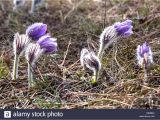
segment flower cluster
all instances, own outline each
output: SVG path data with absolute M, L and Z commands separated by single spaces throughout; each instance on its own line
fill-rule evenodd
M 41 49 L 43 49 L 43 52 L 44 54 L 56 52 L 57 50 L 57 39 L 52 37 L 51 37 L 49 33 L 47 33 L 47 25 L 42 23 L 35 23 L 33 24 L 27 28 L 26 33 L 26 35 L 30 36 L 28 37 L 35 41 L 39 44 Z
M 29 45 L 27 50 L 26 53 L 26 58 L 28 62 L 28 78 L 29 84 L 30 86 L 34 86 L 35 85 L 31 83 L 34 83 L 32 76 L 32 73 L 31 68 L 32 68 L 34 64 L 42 54 L 46 54 L 53 53 L 57 51 L 57 40 L 56 38 L 52 38 L 48 32 L 47 34 L 47 25 L 42 23 L 35 23 L 33 24 L 27 28 L 26 33 L 27 36 L 33 40 L 36 41 L 36 44 L 33 44 L 33 43 Z
M 16 33 L 14 37 L 13 47 L 13 51 L 15 56 L 14 63 L 12 79 L 17 79 L 18 73 L 18 66 L 19 58 L 24 52 L 25 50 L 25 56 L 28 63 L 28 75 L 29 87 L 33 87 L 35 81 L 33 80 L 32 69 L 34 67 L 35 63 L 41 55 L 49 54 L 51 53 L 55 53 L 57 50 L 57 39 L 52 37 L 51 36 L 47 31 L 47 25 L 42 23 L 34 23 L 26 29 L 26 34 L 22 34 Z M 81 51 L 80 61 L 83 68 L 87 67 L 89 69 L 93 72 L 93 76 L 91 80 L 93 84 L 98 80 L 99 74 L 101 67 L 101 61 L 102 55 L 104 50 L 115 41 L 118 40 L 123 37 L 128 37 L 132 35 L 133 34 L 132 27 L 132 22 L 131 20 L 127 20 L 123 22 L 118 22 L 104 29 L 104 30 L 100 36 L 100 46 L 99 51 L 97 56 L 93 51 L 90 51 L 84 47 Z M 153 57 L 152 53 L 151 48 L 147 42 L 137 46 L 137 59 L 139 66 L 143 67 L 145 71 L 145 81 L 147 78 L 147 69 L 153 62 Z M 35 43 L 30 43 L 31 41 L 32 39 Z
M 131 20 L 127 20 L 123 22 L 117 22 L 110 26 L 105 28 L 101 34 L 100 37 L 100 45 L 97 57 L 93 52 L 90 52 L 86 49 L 82 49 L 81 53 L 80 62 L 81 60 L 81 64 L 84 68 L 84 65 L 90 69 L 94 72 L 94 76 L 96 76 L 96 81 L 98 78 L 99 72 L 101 68 L 101 60 L 104 50 L 108 48 L 113 42 L 118 40 L 119 39 L 124 37 L 128 37 L 133 33 L 132 28 L 133 28 L 132 23 L 132 21 Z
M 13 51 L 15 56 L 13 69 L 12 78 L 14 80 L 18 78 L 18 66 L 19 58 L 24 52 L 25 50 L 25 56 L 28 63 L 28 73 L 29 87 L 32 87 L 33 85 L 32 83 L 34 82 L 32 76 L 32 70 L 31 70 L 35 63 L 41 55 L 46 54 L 48 54 L 53 53 L 57 51 L 57 39 L 52 37 L 51 37 L 49 33 L 47 33 L 47 25 L 42 23 L 34 23 L 26 29 L 26 34 L 19 35 L 19 33 L 16 33 L 14 38 L 13 47 Z M 30 43 L 31 41 L 32 40 L 36 41 L 34 43 Z

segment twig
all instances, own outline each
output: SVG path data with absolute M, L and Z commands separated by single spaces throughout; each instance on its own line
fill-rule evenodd
M 116 103 L 130 107 L 130 104 L 128 104 L 124 102 L 119 101 L 114 99 L 106 98 L 101 98 L 103 99 L 98 99 L 91 101 L 87 102 L 83 102 L 76 104 L 74 104 L 73 108 L 81 107 L 94 104 L 95 103 L 99 102 L 108 101 Z M 71 105 L 73 104 L 71 103 L 70 103 Z
M 105 1 L 105 8 L 104 19 L 103 28 L 105 28 L 106 24 L 106 10 L 107 12 L 106 7 L 106 0 Z
M 37 69 L 39 73 L 42 80 L 45 81 L 42 74 L 39 69 L 37 65 Z
M 80 60 L 78 59 L 75 63 L 71 64 L 67 69 L 68 70 L 73 68 Z
M 114 58 L 117 64 L 122 71 L 126 71 L 122 68 L 124 67 L 121 67 L 121 66 L 117 59 L 117 41 L 115 44 L 115 54 Z
M 64 58 L 60 66 L 63 66 L 65 62 L 69 49 L 69 48 L 71 44 L 71 38 L 68 44 L 67 49 L 67 50 L 64 56 Z
M 82 0 L 74 6 L 67 14 L 68 15 L 65 15 L 63 22 L 66 21 L 66 20 L 71 14 L 74 10 L 78 8 L 80 4 L 84 2 L 84 0 Z

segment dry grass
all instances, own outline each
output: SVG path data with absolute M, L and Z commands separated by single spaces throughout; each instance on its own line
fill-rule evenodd
M 13 12 L 11 4 L 8 4 L 7 0 L 0 1 L 2 3 L 0 7 L 0 52 L 1 57 L 0 60 L 0 108 L 62 108 L 69 109 L 73 108 L 96 109 L 107 108 L 111 109 L 120 108 L 160 108 L 160 63 L 159 59 L 160 29 L 160 0 L 107 0 L 106 7 L 106 17 L 104 23 L 105 11 L 105 5 L 104 1 L 99 0 L 99 2 L 91 0 L 71 0 L 70 4 L 67 0 L 48 0 L 48 4 L 47 8 L 43 7 L 38 10 L 34 15 L 28 14 L 29 6 L 27 6 L 17 12 Z M 21 58 L 19 72 L 20 76 L 18 81 L 11 81 L 10 74 L 13 63 L 12 42 L 14 33 L 17 32 L 24 33 L 27 26 L 35 22 L 43 22 L 47 24 L 49 31 L 54 37 L 58 38 L 59 52 L 55 55 L 43 56 L 38 62 L 34 74 L 37 81 L 37 87 L 28 91 L 26 71 L 26 62 L 24 58 Z M 82 71 L 79 60 L 81 48 L 88 47 L 96 52 L 98 51 L 99 37 L 104 25 L 108 26 L 117 21 L 121 21 L 128 18 L 134 21 L 134 33 L 130 38 L 119 41 L 108 49 L 105 53 L 103 60 L 103 68 L 97 85 L 92 86 L 89 81 L 92 74 L 89 70 Z M 143 85 L 143 70 L 137 66 L 136 61 L 135 50 L 137 45 L 143 43 L 146 39 L 150 44 L 154 53 L 154 64 L 150 70 L 148 85 Z

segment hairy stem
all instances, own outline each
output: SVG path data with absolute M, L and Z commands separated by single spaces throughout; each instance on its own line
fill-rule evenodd
M 144 84 L 147 84 L 148 77 L 147 72 L 147 70 L 145 66 L 144 69 Z
M 97 82 L 99 75 L 99 71 L 95 71 L 97 72 L 94 72 L 94 74 L 91 80 L 91 83 L 94 84 Z
M 32 87 L 34 87 L 35 84 L 33 78 L 32 67 L 30 63 L 28 63 L 28 82 L 29 88 Z
M 12 80 L 16 80 L 18 77 L 18 69 L 19 57 L 16 53 L 14 59 L 13 71 L 12 76 Z
M 98 53 L 98 55 L 97 55 L 101 62 L 101 60 L 103 55 L 104 49 L 104 47 L 100 47 Z

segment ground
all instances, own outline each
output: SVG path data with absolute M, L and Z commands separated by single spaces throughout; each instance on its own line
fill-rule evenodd
M 51 108 L 70 109 L 74 108 L 93 109 L 99 109 L 103 108 L 107 109 L 124 108 L 130 109 L 133 108 L 143 108 L 145 109 L 160 108 L 160 62 L 159 58 L 160 54 L 159 50 L 160 46 L 160 0 L 105 0 L 92 0 L 48 0 L 46 4 L 37 9 L 34 14 L 29 14 L 30 6 L 30 1 L 23 7 L 15 11 L 12 10 L 13 6 L 10 0 L 1 0 L 0 13 L 0 93 L 0 108 L 18 108 L 23 109 L 32 108 Z M 48 25 L 48 31 L 53 37 L 57 38 L 58 46 L 58 52 L 54 54 L 45 55 L 38 60 L 34 69 L 34 77 L 37 82 L 37 87 L 28 90 L 27 71 L 27 64 L 25 59 L 22 55 L 19 66 L 19 80 L 11 80 L 11 75 L 14 56 L 12 47 L 14 34 L 17 32 L 24 34 L 27 27 L 28 26 L 36 22 L 42 22 Z M 106 50 L 102 60 L 102 68 L 99 79 L 96 85 L 92 85 L 90 81 L 92 73 L 89 69 L 82 70 L 79 59 L 80 57 L 80 52 L 82 48 L 88 48 L 97 53 L 99 45 L 99 37 L 104 28 L 116 22 L 125 20 L 130 18 L 133 22 L 133 30 L 134 34 L 131 37 L 122 39 L 115 43 Z M 154 62 L 149 71 L 148 76 L 148 85 L 143 84 L 143 70 L 137 65 L 136 56 L 136 49 L 137 45 L 141 44 L 145 41 L 147 41 L 151 47 L 153 52 Z

